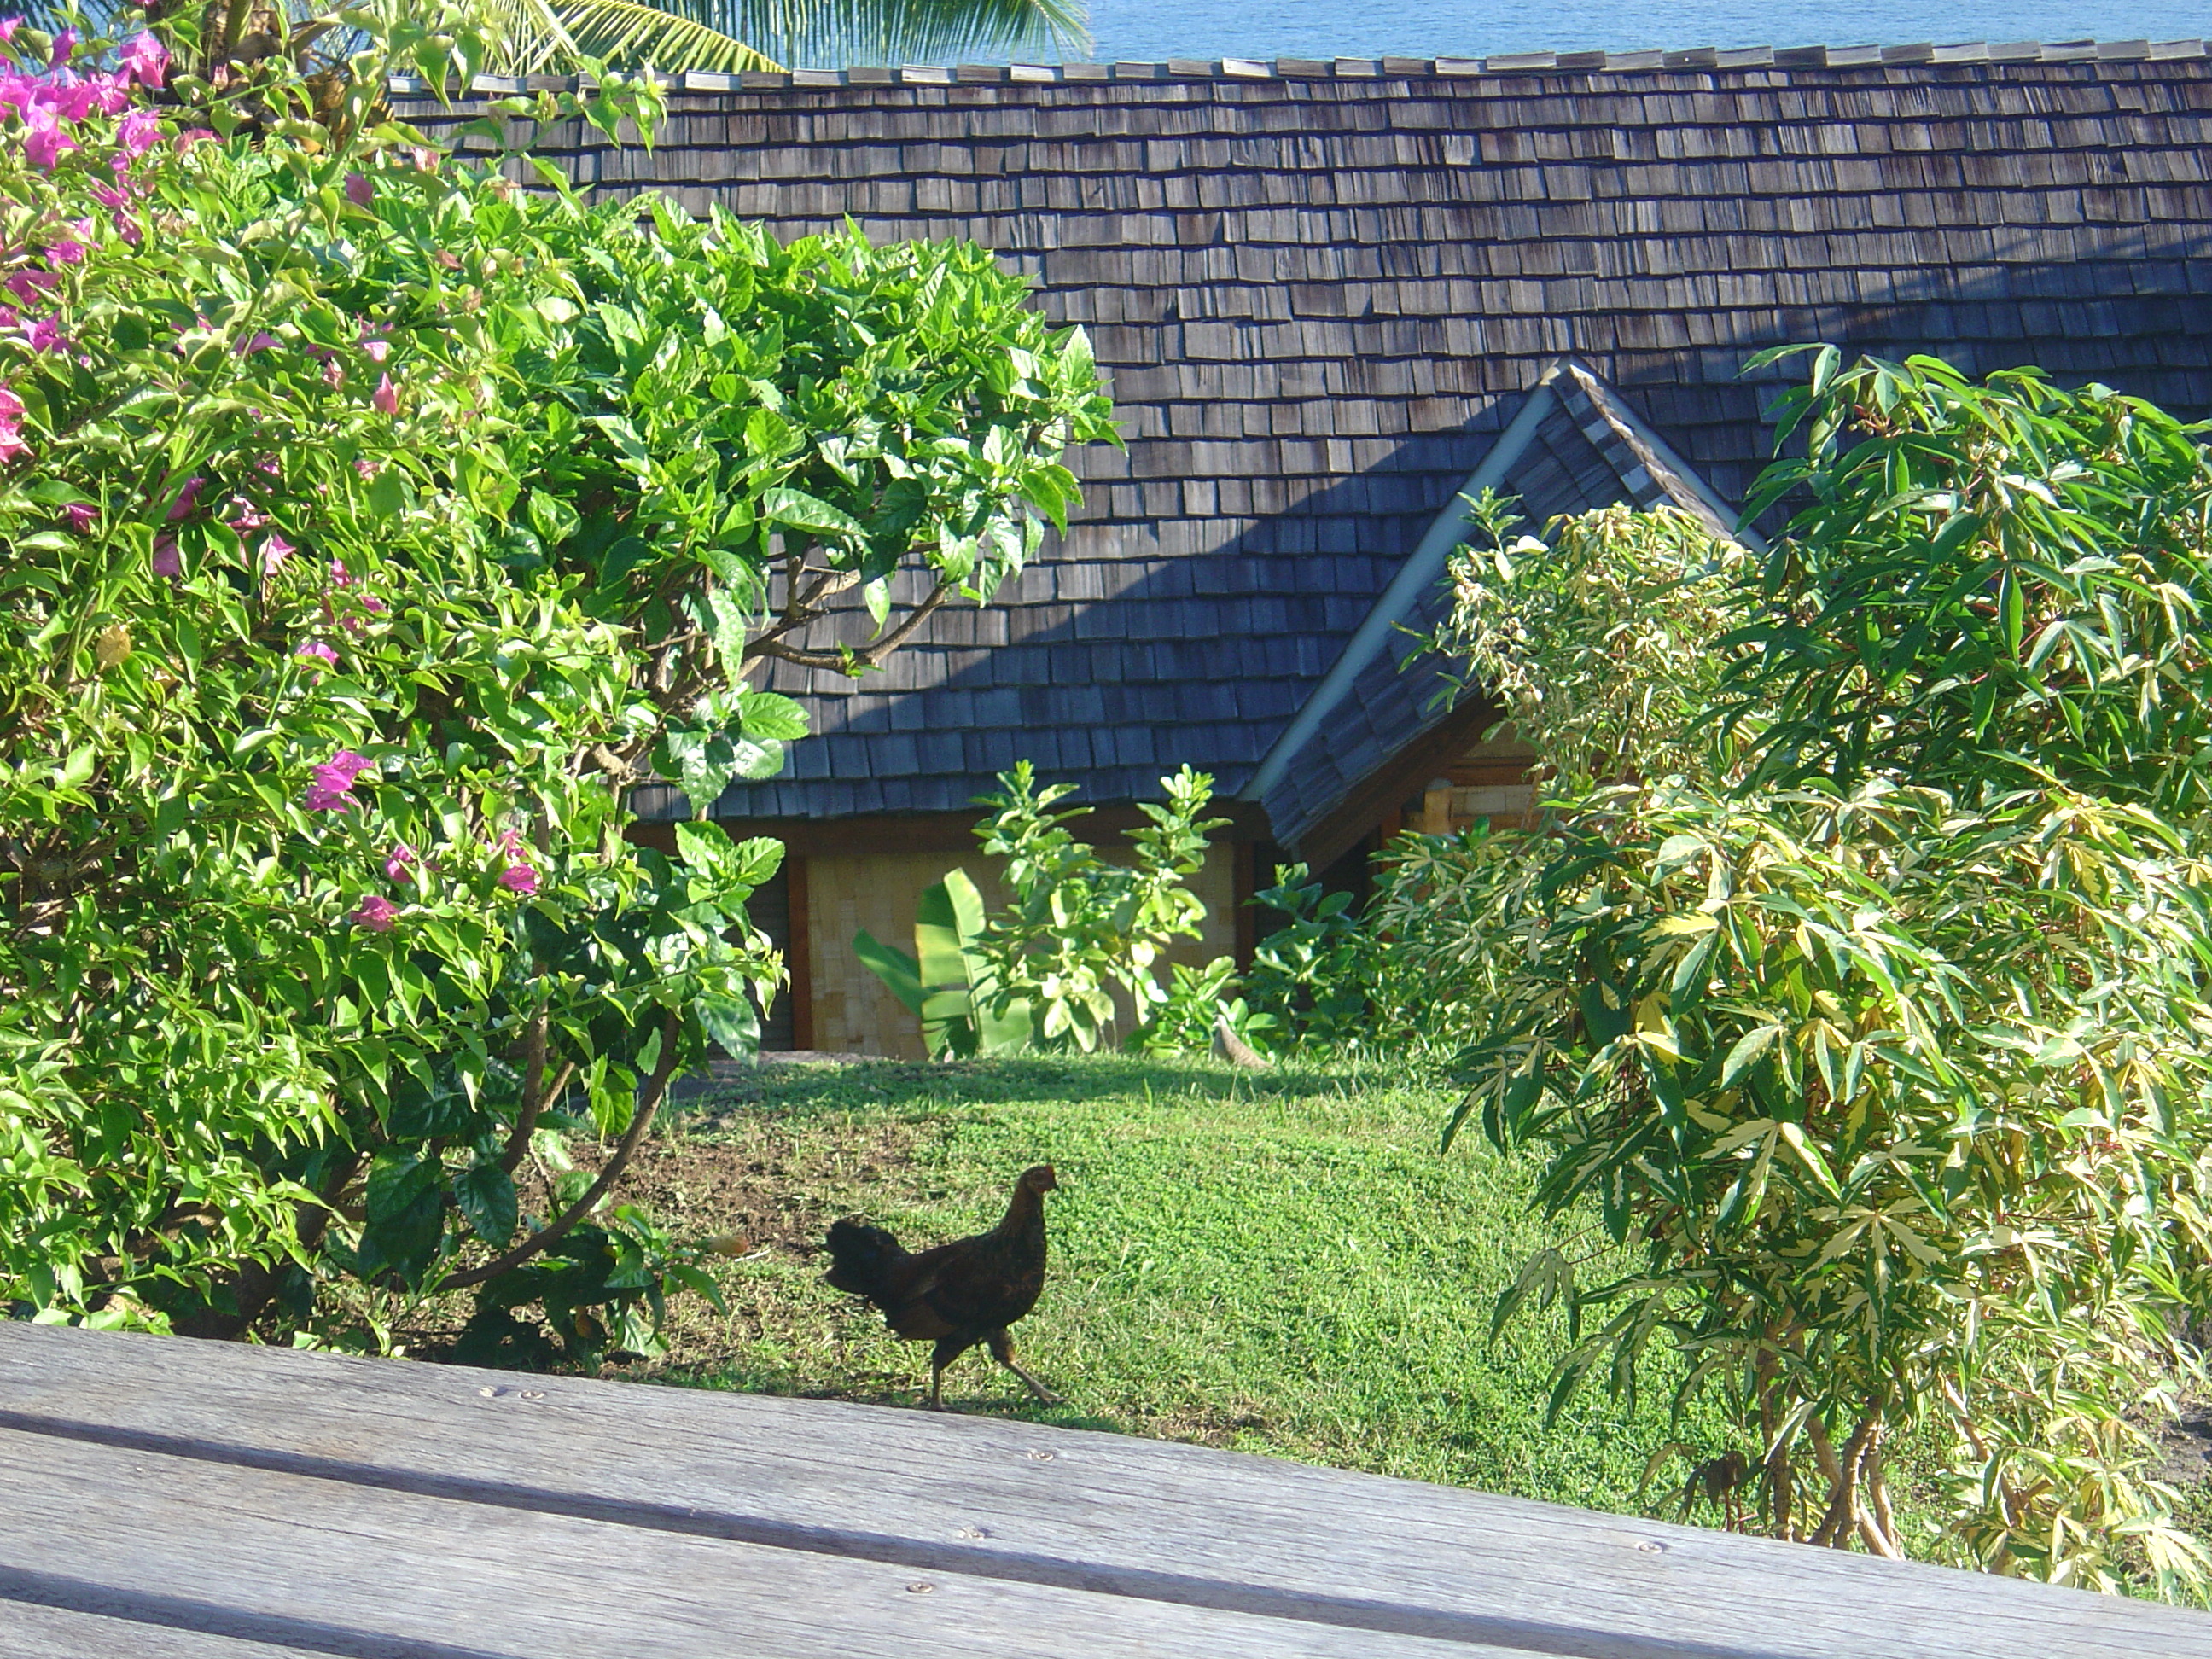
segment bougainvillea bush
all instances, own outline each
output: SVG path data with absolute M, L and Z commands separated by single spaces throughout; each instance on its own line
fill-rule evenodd
M 482 1287 L 477 1352 L 647 1349 L 664 1282 L 710 1288 L 684 1251 L 618 1199 L 616 1178 L 670 1079 L 714 1042 L 744 1052 L 781 968 L 744 912 L 781 850 L 684 823 L 672 858 L 631 843 L 624 792 L 659 776 L 702 808 L 732 775 L 772 773 L 804 721 L 744 677 L 763 653 L 866 669 L 901 637 L 892 578 L 922 606 L 985 597 L 1074 495 L 1060 451 L 1111 432 L 1082 337 L 1052 334 L 983 251 L 956 245 L 872 248 L 854 234 L 781 246 L 739 222 L 577 200 L 460 164 L 373 107 L 405 21 L 359 16 L 365 46 L 336 82 L 219 64 L 179 92 L 167 46 L 144 33 L 103 46 L 9 27 L 0 90 L 0 1299 L 36 1316 L 266 1335 L 329 1334 L 331 1285 Z M 597 1178 L 570 1167 L 564 1136 L 613 1143 Z

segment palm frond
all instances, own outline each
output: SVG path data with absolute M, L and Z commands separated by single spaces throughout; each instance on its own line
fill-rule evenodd
M 1081 0 L 657 0 L 665 9 L 755 47 L 792 67 L 837 68 L 858 64 L 890 65 L 1030 55 L 1047 60 L 1088 48 L 1087 12 Z
M 693 70 L 727 73 L 780 69 L 782 65 L 746 42 L 679 9 L 647 3 L 646 0 L 489 0 L 485 13 L 496 23 L 501 44 L 490 72 L 510 76 L 562 72 L 581 55 L 629 68 L 647 64 L 670 73 Z

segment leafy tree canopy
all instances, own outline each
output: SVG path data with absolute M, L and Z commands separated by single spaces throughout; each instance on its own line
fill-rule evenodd
M 1933 359 L 1850 365 L 1825 348 L 1782 413 L 1808 449 L 1770 470 L 1751 507 L 1796 508 L 1764 561 L 1704 537 L 1677 517 L 1610 513 L 1552 526 L 1547 544 L 1463 556 L 1451 645 L 1507 693 L 1522 735 L 1559 762 L 1534 830 L 1430 852 L 1429 937 L 1453 921 L 1481 1028 L 1462 1054 L 1463 1121 L 1549 1155 L 1544 1195 L 1555 1215 L 1585 1214 L 1636 1259 L 1628 1273 L 1588 1282 L 1589 1250 L 1569 1240 L 1536 1257 L 1498 1310 L 1559 1306 L 1573 1334 L 1555 1404 L 1594 1376 L 1628 1392 L 1655 1341 L 1688 1361 L 1684 1394 L 1723 1390 L 1750 1436 L 1700 1463 L 1701 1479 L 1740 1489 L 1777 1535 L 1896 1555 L 1908 1549 L 2090 1586 L 2202 1580 L 2206 1553 L 2172 1523 L 2172 1493 L 2146 1474 L 2154 1425 L 2202 1364 L 2185 1324 L 2212 1279 L 2212 882 L 2205 820 L 2212 689 L 2203 620 L 2212 473 L 2195 428 L 2104 387 L 2068 392 L 2026 370 L 1973 381 Z M 1938 1447 L 1946 1461 L 1918 1531 L 1893 1501 L 1887 1474 L 1906 1441 Z
M 41 1316 L 213 1331 L 328 1329 L 334 1288 L 485 1285 L 481 1352 L 529 1352 L 526 1303 L 574 1352 L 647 1346 L 663 1280 L 708 1281 L 612 1188 L 670 1079 L 714 1043 L 745 1053 L 781 967 L 744 911 L 781 849 L 684 824 L 670 857 L 632 844 L 624 792 L 658 777 L 705 808 L 733 775 L 767 776 L 805 726 L 795 704 L 750 687 L 750 667 L 770 653 L 866 671 L 912 624 L 891 590 L 908 572 L 923 606 L 984 599 L 1074 499 L 1063 447 L 1113 435 L 1081 335 L 1051 331 L 983 250 L 955 244 L 872 247 L 854 234 L 781 245 L 741 222 L 517 190 L 278 68 L 173 114 L 168 53 L 143 33 L 119 47 L 14 29 L 0 157 L 9 307 L 0 349 L 0 1297 Z M 372 88 L 416 27 L 397 9 L 373 15 L 345 85 Z M 611 77 L 584 112 L 608 125 L 650 112 Z M 599 1176 L 570 1168 L 564 1138 L 581 1131 L 612 1145 Z M 824 618 L 830 595 L 849 589 L 866 602 Z

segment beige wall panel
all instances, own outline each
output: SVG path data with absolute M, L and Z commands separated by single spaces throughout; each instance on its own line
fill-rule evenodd
M 855 933 L 863 928 L 881 941 L 911 953 L 914 916 L 922 891 L 955 867 L 964 868 L 975 881 L 993 910 L 1008 901 L 996 859 L 935 852 L 908 854 L 817 855 L 808 860 L 809 928 L 812 976 L 814 1044 L 818 1049 L 920 1060 L 927 1057 L 917 1019 L 859 959 L 852 946 Z M 1207 908 L 1201 939 L 1176 940 L 1170 960 L 1196 965 L 1236 950 L 1234 852 L 1226 845 L 1215 845 L 1189 885 Z M 1120 862 L 1123 848 L 1101 849 Z

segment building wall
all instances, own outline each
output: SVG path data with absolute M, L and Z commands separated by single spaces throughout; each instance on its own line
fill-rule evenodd
M 1474 745 L 1430 781 L 1423 795 L 1420 811 L 1408 825 L 1426 834 L 1453 834 L 1469 828 L 1480 818 L 1488 818 L 1498 829 L 1525 826 L 1535 792 L 1529 775 L 1539 761 L 1535 751 L 1508 733 L 1496 739 Z
M 914 917 L 921 892 L 954 867 L 965 868 L 994 909 L 1009 900 L 994 860 L 971 851 L 964 854 L 952 852 L 814 855 L 806 860 L 812 1048 L 922 1060 L 926 1055 L 918 1020 L 859 959 L 852 948 L 855 933 L 863 928 L 880 940 L 912 953 Z M 1189 885 L 1206 906 L 1201 939 L 1177 940 L 1169 959 L 1194 965 L 1237 951 L 1237 848 L 1218 842 Z

